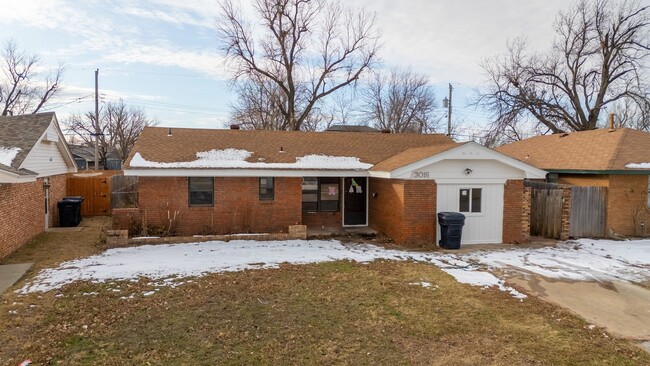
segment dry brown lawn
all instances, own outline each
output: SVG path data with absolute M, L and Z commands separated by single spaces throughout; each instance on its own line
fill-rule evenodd
M 599 328 L 590 329 L 587 323 L 560 308 L 533 298 L 520 301 L 498 290 L 484 290 L 459 283 L 435 267 L 425 264 L 379 261 L 368 264 L 339 261 L 305 266 L 285 265 L 277 269 L 206 275 L 176 287 L 157 287 L 146 280 L 98 284 L 76 283 L 48 293 L 22 296 L 12 292 L 2 295 L 0 307 L 0 364 L 15 365 L 25 359 L 31 359 L 35 365 L 231 365 L 252 364 L 399 365 L 403 364 L 460 365 L 650 365 L 650 356 L 631 342 L 615 339 Z M 17 261 L 23 258 L 50 263 L 59 261 L 34 252 L 44 248 L 66 251 L 45 240 L 8 260 Z M 74 246 L 62 239 L 57 242 L 86 255 L 99 250 L 98 233 L 89 243 Z M 430 289 L 414 284 L 422 281 L 431 282 Z

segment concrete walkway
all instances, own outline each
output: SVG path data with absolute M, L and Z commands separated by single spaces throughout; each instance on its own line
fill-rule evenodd
M 594 324 L 603 327 L 616 336 L 629 339 L 644 340 L 650 340 L 650 290 L 644 287 L 625 282 L 591 282 L 560 280 L 553 280 L 537 275 L 517 275 L 507 278 L 507 282 L 524 288 L 529 293 L 568 309 Z
M 34 263 L 22 263 L 20 264 L 12 264 L 0 265 L 0 294 L 4 293 L 4 292 L 18 281 Z

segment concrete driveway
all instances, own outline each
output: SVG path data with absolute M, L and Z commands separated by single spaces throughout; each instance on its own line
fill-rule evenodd
M 479 251 L 459 255 L 463 260 L 482 264 L 507 283 L 528 293 L 568 309 L 594 324 L 604 328 L 614 335 L 624 338 L 643 340 L 650 340 L 650 272 L 650 240 L 619 241 L 582 239 L 575 241 L 559 243 L 553 247 Z
M 618 337 L 641 340 L 650 340 L 650 290 L 641 286 L 626 282 L 617 281 L 605 282 L 565 280 L 550 279 L 539 275 L 519 275 L 510 273 L 507 277 L 506 282 L 523 289 L 528 293 L 568 309 L 594 324 L 606 329 L 612 334 Z

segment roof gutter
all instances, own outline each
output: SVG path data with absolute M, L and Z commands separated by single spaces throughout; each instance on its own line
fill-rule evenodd
M 650 175 L 650 170 L 591 170 L 569 169 L 555 169 L 545 168 L 549 173 L 564 174 L 573 174 L 596 175 Z

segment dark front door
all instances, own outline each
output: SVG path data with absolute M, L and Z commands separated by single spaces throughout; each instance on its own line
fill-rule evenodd
M 366 218 L 366 203 L 367 181 L 365 177 L 357 177 L 353 178 L 345 178 L 343 190 L 344 192 L 344 225 L 367 225 Z

